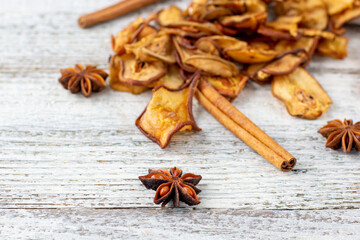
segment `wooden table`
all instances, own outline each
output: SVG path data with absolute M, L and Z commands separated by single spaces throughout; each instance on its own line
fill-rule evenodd
M 59 69 L 79 63 L 95 64 L 106 70 L 108 57 L 111 53 L 110 34 L 115 34 L 138 15 L 145 16 L 170 4 L 162 3 L 145 8 L 132 15 L 86 30 L 78 28 L 76 20 L 80 15 L 116 2 L 115 0 L 53 0 L 13 1 L 0 0 L 0 233 L 1 239 L 140 239 L 165 239 L 169 237 L 177 239 L 263 239 L 360 239 L 360 154 L 355 152 L 348 154 L 324 148 L 325 139 L 316 131 L 329 120 L 345 117 L 360 121 L 360 26 L 348 26 L 346 35 L 350 38 L 348 58 L 342 61 L 317 56 L 308 68 L 335 102 L 326 114 L 314 122 L 290 117 L 283 104 L 272 96 L 269 86 L 260 86 L 251 82 L 234 102 L 236 106 L 277 141 L 298 158 L 298 164 L 292 172 L 284 173 L 279 171 L 223 127 L 195 101 L 194 112 L 198 124 L 204 131 L 177 134 L 167 149 L 163 150 L 143 136 L 134 125 L 135 120 L 145 107 L 151 96 L 151 91 L 138 96 L 107 89 L 89 99 L 64 91 L 58 81 Z M 202 189 L 201 204 L 195 207 L 168 208 L 162 209 L 153 203 L 154 192 L 144 188 L 137 177 L 146 174 L 148 168 L 169 168 L 174 166 L 180 167 L 186 172 L 200 173 L 204 178 L 198 186 Z M 184 8 L 191 0 L 171 0 L 172 3 Z

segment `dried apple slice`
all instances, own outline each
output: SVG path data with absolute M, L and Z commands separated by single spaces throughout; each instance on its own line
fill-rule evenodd
M 274 59 L 277 55 L 275 51 L 271 50 L 257 49 L 249 47 L 245 48 L 229 48 L 224 50 L 225 53 L 234 60 L 240 63 L 252 64 L 259 63 L 268 62 Z
M 196 46 L 201 49 L 201 45 L 206 43 L 209 42 L 221 49 L 223 49 L 222 50 L 231 48 L 242 49 L 246 49 L 247 45 L 247 43 L 243 41 L 241 41 L 235 38 L 227 36 L 208 36 L 210 37 L 205 37 L 201 38 L 196 42 Z
M 126 53 L 131 55 L 131 53 L 135 54 L 136 59 L 142 61 L 161 61 L 172 64 L 176 62 L 174 54 L 174 50 L 172 41 L 170 36 L 161 32 L 157 33 L 154 33 L 147 36 L 135 43 L 125 45 Z
M 125 44 L 131 43 L 136 37 L 134 37 L 134 33 L 140 33 L 139 28 L 144 27 L 145 27 L 144 22 L 145 24 L 145 19 L 141 17 L 140 17 L 135 20 L 135 21 L 131 23 L 114 37 L 115 36 L 111 35 L 111 39 L 112 47 L 113 51 L 119 55 L 123 54 L 125 51 Z
M 261 84 L 266 83 L 270 80 L 272 76 L 286 75 L 292 72 L 299 66 L 304 63 L 307 59 L 307 55 L 306 55 L 305 51 L 300 49 L 301 50 L 293 51 L 289 52 L 280 56 L 275 60 L 270 63 L 264 64 L 258 64 L 252 65 L 248 67 L 247 72 L 253 81 Z
M 232 99 L 236 98 L 244 88 L 249 78 L 243 75 L 239 74 L 238 76 L 227 78 L 222 77 L 210 76 L 202 75 L 201 79 L 205 80 L 211 84 L 219 93 L 225 97 Z
M 124 91 L 129 92 L 133 94 L 139 94 L 149 89 L 147 88 L 149 87 L 139 86 L 133 86 L 120 81 L 119 76 L 121 68 L 120 60 L 120 56 L 115 55 L 111 57 L 109 67 L 109 71 L 110 87 L 115 90 L 118 91 Z
M 259 27 L 258 26 L 266 22 L 267 17 L 267 13 L 246 13 L 242 15 L 237 15 L 227 16 L 220 18 L 219 21 L 223 26 L 228 27 L 239 30 L 255 30 Z
M 166 64 L 160 61 L 152 62 L 145 62 L 136 60 L 134 54 L 125 54 L 120 57 L 120 64 L 121 70 L 119 75 L 120 81 L 121 81 L 130 85 L 141 86 L 148 86 L 152 83 L 156 81 L 166 74 L 167 70 Z
M 192 111 L 192 99 L 200 76 L 200 72 L 196 72 L 193 76 L 190 84 L 189 85 L 177 90 L 172 90 L 162 86 L 160 86 L 153 90 L 153 96 L 143 113 L 136 119 L 136 125 L 143 134 L 150 139 L 158 144 L 161 148 L 165 148 L 169 143 L 173 135 L 178 131 L 193 130 L 197 131 L 201 130 L 197 125 L 194 119 Z
M 360 6 L 358 7 L 352 8 L 345 11 L 336 15 L 332 16 L 331 17 L 331 28 L 335 30 L 340 29 L 341 29 L 343 25 L 352 20 L 356 18 L 360 17 Z
M 291 36 L 296 37 L 297 37 L 298 33 L 298 25 L 301 21 L 303 17 L 300 15 L 298 16 L 280 16 L 272 22 L 266 23 L 266 26 L 273 28 L 277 30 L 281 30 L 289 32 Z
M 287 109 L 290 115 L 302 118 L 309 119 L 315 119 L 317 118 L 327 111 L 332 102 L 330 98 L 320 85 L 305 69 L 298 67 L 295 71 L 290 74 L 286 75 L 279 76 L 275 76 L 272 83 L 272 91 L 273 95 L 285 103 Z
M 184 17 L 183 11 L 177 7 L 173 5 L 172 5 L 167 9 L 161 10 L 157 15 L 157 21 L 159 25 L 163 26 L 167 26 L 173 24 L 171 23 L 175 23 L 180 22 L 185 20 Z
M 328 14 L 330 15 L 334 15 L 343 11 L 347 9 L 352 7 L 354 0 L 322 0 L 324 1 L 326 5 L 328 10 Z
M 179 67 L 177 65 L 173 64 L 174 65 L 169 66 L 169 70 L 168 70 L 167 74 L 162 77 L 156 82 L 152 85 L 149 86 L 152 87 L 156 87 L 161 85 L 167 88 L 168 89 L 173 89 L 175 90 L 181 88 L 185 83 L 185 82 L 182 76 L 181 76 Z
M 235 76 L 239 73 L 236 65 L 231 62 L 225 60 L 218 56 L 205 53 L 199 50 L 190 50 L 183 47 L 179 44 L 180 38 L 175 36 L 174 41 L 175 47 L 180 57 L 182 64 L 188 65 L 196 69 L 198 69 L 216 76 L 229 77 Z
M 332 58 L 342 59 L 346 57 L 347 55 L 347 49 L 348 39 L 345 37 L 337 36 L 336 38 L 331 40 L 325 39 L 321 40 L 318 46 L 317 51 L 321 54 L 327 56 L 334 57 Z

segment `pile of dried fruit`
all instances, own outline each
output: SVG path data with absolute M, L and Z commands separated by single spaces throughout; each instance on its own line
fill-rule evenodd
M 162 148 L 166 147 L 174 133 L 185 130 L 199 130 L 192 115 L 192 100 L 198 81 L 207 81 L 221 94 L 230 100 L 236 98 L 249 79 L 261 84 L 272 83 L 272 94 L 282 101 L 291 115 L 308 119 L 315 119 L 328 110 L 331 103 L 331 99 L 316 80 L 305 69 L 315 52 L 339 59 L 346 57 L 348 39 L 340 35 L 344 33 L 343 24 L 360 15 L 360 0 L 339 1 L 329 0 L 199 0 L 194 0 L 185 11 L 173 6 L 152 15 L 146 19 L 140 17 L 115 36 L 112 37 L 112 47 L 115 53 L 110 60 L 110 85 L 113 89 L 137 94 L 153 88 L 153 97 L 145 110 L 136 121 L 138 128 L 148 137 L 159 144 Z M 276 17 L 273 21 L 267 22 L 269 9 L 275 10 Z

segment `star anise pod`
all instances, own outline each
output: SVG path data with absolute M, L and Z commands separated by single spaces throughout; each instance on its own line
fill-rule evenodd
M 87 65 L 85 68 L 82 65 L 78 64 L 74 68 L 70 67 L 65 69 L 61 69 L 60 71 L 62 75 L 59 79 L 59 81 L 65 89 L 69 90 L 73 93 L 77 93 L 81 91 L 85 97 L 90 97 L 92 92 L 100 92 L 106 85 L 105 81 L 108 76 L 108 74 L 102 70 L 98 69 L 94 66 Z
M 175 167 L 169 171 L 165 169 L 153 170 L 149 169 L 149 174 L 144 176 L 139 177 L 140 180 L 144 185 L 147 189 L 152 189 L 156 191 L 154 201 L 155 204 L 160 204 L 161 202 L 163 207 L 172 200 L 174 207 L 179 207 L 179 201 L 184 202 L 190 206 L 192 205 L 196 205 L 200 203 L 199 199 L 197 198 L 197 194 L 201 192 L 201 190 L 194 186 L 200 182 L 202 175 L 196 175 L 189 173 L 182 175 L 182 170 Z
M 360 122 L 353 124 L 353 120 L 346 120 L 345 118 L 344 122 L 339 120 L 335 120 L 329 121 L 327 125 L 320 129 L 318 132 L 327 138 L 326 146 L 335 150 L 341 147 L 343 151 L 347 153 L 351 151 L 354 146 L 357 151 L 360 151 Z

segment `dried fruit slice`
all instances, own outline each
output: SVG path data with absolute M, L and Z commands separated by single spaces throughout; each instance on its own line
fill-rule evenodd
M 328 56 L 339 59 L 344 59 L 347 55 L 347 49 L 348 39 L 345 37 L 337 36 L 335 39 L 331 40 L 325 39 L 321 40 L 318 46 L 317 50 L 320 54 Z
M 247 49 L 239 48 L 229 48 L 224 50 L 225 53 L 234 60 L 240 63 L 252 64 L 259 63 L 269 62 L 275 58 L 277 54 L 275 51 L 271 50 L 257 49 L 249 47 L 245 48 Z
M 160 61 L 152 62 L 145 62 L 137 60 L 133 54 L 125 54 L 120 57 L 120 64 L 121 69 L 119 77 L 121 81 L 130 85 L 141 86 L 148 86 L 166 74 L 167 70 L 166 64 Z
M 256 64 L 249 66 L 247 70 L 247 74 L 251 77 L 251 79 L 260 84 L 266 83 L 270 81 L 272 76 L 286 75 L 292 72 L 299 66 L 307 60 L 307 56 L 304 50 L 299 50 L 294 52 L 294 51 L 287 53 L 268 64 Z
M 165 87 L 161 86 L 153 90 L 153 96 L 145 110 L 138 118 L 136 121 L 136 125 L 142 133 L 150 139 L 158 144 L 161 148 L 165 148 L 169 143 L 173 135 L 178 131 L 193 130 L 199 131 L 200 129 L 195 122 L 192 111 L 192 99 L 200 76 L 200 72 L 196 72 L 193 76 L 190 84 L 189 85 L 177 90 L 172 90 Z
M 164 62 L 172 64 L 176 62 L 174 54 L 174 49 L 171 37 L 167 34 L 161 33 L 154 33 L 147 36 L 143 38 L 139 41 L 135 43 L 125 45 L 126 53 L 128 54 L 132 53 L 135 54 L 136 59 L 142 61 L 158 61 L 160 60 Z
M 202 75 L 201 79 L 205 80 L 211 84 L 219 93 L 225 97 L 232 99 L 236 98 L 238 96 L 245 86 L 249 78 L 243 75 L 239 74 L 238 76 L 227 78 L 222 77 L 210 76 Z
M 267 13 L 246 13 L 242 15 L 237 15 L 227 16 L 220 18 L 219 21 L 222 26 L 228 27 L 233 29 L 242 30 L 255 30 L 259 27 L 258 26 L 266 22 L 267 17 Z
M 322 115 L 322 113 L 326 112 L 332 102 L 330 98 L 320 85 L 305 69 L 298 67 L 295 71 L 290 74 L 286 75 L 279 76 L 275 76 L 272 83 L 272 91 L 273 95 L 285 103 L 287 109 L 290 115 L 302 118 L 309 119 L 315 119 Z
M 168 9 L 164 9 L 160 11 L 157 15 L 157 21 L 159 25 L 163 26 L 167 26 L 172 24 L 173 23 L 184 21 L 184 15 L 182 10 L 177 7 L 173 5 L 171 5 Z
M 239 73 L 236 65 L 231 62 L 227 61 L 222 58 L 218 56 L 205 53 L 199 50 L 190 50 L 183 47 L 179 44 L 180 40 L 179 37 L 175 37 L 174 40 L 175 47 L 181 59 L 181 63 L 195 68 L 211 74 L 216 76 L 229 77 L 235 76 Z
M 149 87 L 156 87 L 162 85 L 168 89 L 172 89 L 175 90 L 181 88 L 183 85 L 184 87 L 185 82 L 181 74 L 180 75 L 180 70 L 178 66 L 174 64 L 170 66 L 168 71 L 167 74 L 162 77 L 156 82 L 152 85 Z
M 143 86 L 133 86 L 120 81 L 119 77 L 121 66 L 120 61 L 120 57 L 116 55 L 114 55 L 110 60 L 109 69 L 110 87 L 115 90 L 118 91 L 124 91 L 129 92 L 133 94 L 139 94 L 147 90 L 148 90 L 148 88 Z
M 124 53 L 125 51 L 125 44 L 131 43 L 131 42 L 135 40 L 136 36 L 134 36 L 134 33 L 140 33 L 139 29 L 143 27 L 145 27 L 145 19 L 141 17 L 140 17 L 135 20 L 135 21 L 131 23 L 114 37 L 112 34 L 111 37 L 112 48 L 114 52 L 120 55 Z
M 334 29 L 336 34 L 337 30 L 341 29 L 344 24 L 358 17 L 360 17 L 360 6 L 358 7 L 352 8 L 345 11 L 336 15 L 332 16 L 331 17 L 331 25 L 330 27 L 333 31 Z
M 331 0 L 322 0 L 324 1 L 326 5 L 328 10 L 328 14 L 330 15 L 334 15 L 343 11 L 347 9 L 352 7 L 354 0 L 335 0 L 337 1 Z
M 280 16 L 272 22 L 266 23 L 266 26 L 273 28 L 273 29 L 285 31 L 289 32 L 291 36 L 296 37 L 297 37 L 298 33 L 298 25 L 301 21 L 302 20 L 302 16 L 301 15 L 299 16 Z

